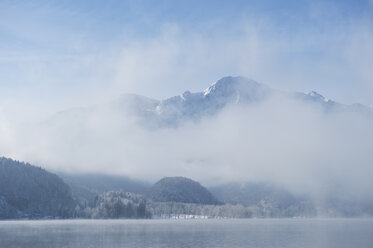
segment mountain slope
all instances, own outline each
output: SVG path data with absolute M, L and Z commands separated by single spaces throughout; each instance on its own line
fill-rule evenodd
M 93 116 L 105 118 L 108 112 L 121 117 L 125 114 L 129 114 L 135 118 L 136 122 L 142 126 L 150 128 L 175 127 L 186 121 L 198 121 L 205 117 L 214 115 L 227 106 L 236 105 L 259 103 L 267 100 L 274 96 L 279 96 L 285 99 L 289 99 L 303 103 L 308 103 L 320 106 L 327 112 L 345 111 L 364 114 L 362 115 L 373 117 L 373 110 L 366 106 L 360 104 L 346 105 L 330 100 L 318 93 L 313 91 L 307 94 L 299 92 L 291 92 L 289 93 L 274 89 L 250 79 L 243 77 L 234 77 L 228 76 L 220 79 L 202 92 L 193 93 L 186 91 L 180 95 L 171 97 L 160 101 L 134 94 L 125 94 L 105 106 L 67 110 L 59 113 L 50 120 L 49 123 L 56 126 L 67 121 L 76 125 L 85 121 Z
M 221 109 L 230 104 L 235 104 L 248 103 L 260 101 L 270 96 L 272 90 L 266 86 L 258 83 L 252 80 L 247 79 L 243 77 L 224 77 L 213 84 L 203 92 L 191 93 L 188 90 L 179 96 L 172 97 L 168 99 L 161 101 L 157 107 L 157 112 L 162 120 L 168 120 L 172 119 L 176 120 L 185 119 L 197 119 L 207 115 L 211 115 L 216 113 Z
M 14 218 L 23 217 L 38 218 L 47 216 L 58 217 L 71 217 L 75 205 L 69 187 L 57 175 L 50 173 L 45 170 L 26 163 L 16 161 L 2 157 L 0 159 L 0 218 Z

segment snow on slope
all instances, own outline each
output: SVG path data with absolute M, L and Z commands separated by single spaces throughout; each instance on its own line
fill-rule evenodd
M 197 121 L 205 117 L 214 115 L 227 106 L 258 103 L 268 100 L 273 96 L 279 96 L 301 102 L 305 103 L 318 104 L 326 112 L 348 111 L 361 113 L 367 116 L 373 116 L 373 110 L 366 106 L 360 104 L 348 105 L 341 104 L 328 99 L 315 91 L 312 91 L 308 94 L 297 92 L 288 93 L 273 89 L 265 85 L 244 77 L 233 77 L 230 76 L 222 78 L 203 91 L 194 93 L 187 91 L 180 95 L 168 98 L 161 101 L 134 94 L 124 94 L 118 99 L 105 106 L 98 107 L 89 110 L 99 116 L 110 112 L 115 114 L 128 113 L 135 117 L 137 123 L 143 126 L 152 128 L 167 127 L 176 127 L 180 124 L 186 121 Z M 71 115 L 67 114 L 72 111 L 67 110 L 56 115 L 53 119 L 64 119 L 63 115 L 71 119 Z M 83 117 L 87 115 L 88 109 L 74 109 L 75 114 L 80 110 L 82 114 L 79 118 Z

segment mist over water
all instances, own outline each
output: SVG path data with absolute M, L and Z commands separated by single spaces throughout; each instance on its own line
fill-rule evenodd
M 300 194 L 308 193 L 320 198 L 326 195 L 343 193 L 347 198 L 371 200 L 373 184 L 371 179 L 373 156 L 371 149 L 373 145 L 373 119 L 358 112 L 348 111 L 339 111 L 327 112 L 321 105 L 301 101 L 275 93 L 272 97 L 257 103 L 228 105 L 216 114 L 211 116 L 205 116 L 196 121 L 187 119 L 175 126 L 153 127 L 151 118 L 142 118 L 131 106 L 124 104 L 117 105 L 113 103 L 100 105 L 95 107 L 68 110 L 57 114 L 43 122 L 17 126 L 3 122 L 0 131 L 3 138 L 0 145 L 4 155 L 31 162 L 53 171 L 62 171 L 75 173 L 96 172 L 110 174 L 121 174 L 146 181 L 153 182 L 165 176 L 184 176 L 192 178 L 208 186 L 231 182 L 265 181 L 273 183 Z
M 297 194 L 311 196 L 315 203 L 330 200 L 335 205 L 349 202 L 367 209 L 373 210 L 373 119 L 371 115 L 373 103 L 373 48 L 373 1 L 306 0 L 301 3 L 294 1 L 220 1 L 216 3 L 187 1 L 175 3 L 168 1 L 155 2 L 115 1 L 109 3 L 77 1 L 59 4 L 34 0 L 26 3 L 0 1 L 0 91 L 0 155 L 40 166 L 52 172 L 109 174 L 122 175 L 152 183 L 166 176 L 182 176 L 191 178 L 208 187 L 232 182 L 241 183 L 250 182 L 269 183 Z M 228 75 L 241 75 L 252 78 L 279 90 L 265 98 L 241 105 L 239 96 L 217 112 L 207 110 L 201 115 L 193 113 L 184 118 L 180 117 L 175 109 L 182 100 L 196 96 L 189 92 L 200 92 L 215 80 Z M 330 101 L 313 91 L 314 102 L 299 100 L 294 92 L 306 92 L 314 90 L 333 100 Z M 159 117 L 163 109 L 153 107 L 164 100 L 177 102 L 167 110 L 167 118 Z M 333 105 L 334 101 L 348 105 L 349 109 L 327 109 L 324 105 Z M 198 109 L 199 104 L 192 104 L 190 110 Z M 358 101 L 364 105 L 350 105 Z
M 24 222 L 20 221 L 6 222 L 0 222 L 0 246 L 11 248 L 27 246 L 31 248 L 64 247 L 70 248 L 87 247 L 135 247 L 139 248 L 146 247 L 216 247 L 220 248 L 241 247 L 300 247 L 309 248 L 313 247 L 324 248 L 347 248 L 355 246 L 362 248 L 370 248 L 373 241 L 371 233 L 372 227 L 372 220 L 342 219 L 327 220 L 317 219 L 310 220 L 300 219 L 296 220 L 284 219 L 268 219 L 264 220 L 253 219 L 249 220 L 152 220 L 144 221 L 140 220 L 92 221 L 32 221 Z

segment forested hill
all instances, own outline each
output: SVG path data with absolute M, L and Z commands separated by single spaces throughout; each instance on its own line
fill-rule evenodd
M 39 218 L 43 217 L 64 218 L 72 216 L 75 205 L 69 186 L 62 181 L 58 176 L 43 169 L 29 164 L 2 157 L 0 157 L 0 219 L 17 218 Z
M 69 176 L 70 180 L 66 180 L 67 184 L 60 177 L 41 168 L 25 163 L 6 158 L 0 156 L 0 219 L 7 219 L 74 218 L 169 218 L 187 216 L 199 216 L 215 218 L 246 218 L 255 217 L 259 218 L 306 217 L 324 216 L 337 217 L 348 217 L 372 216 L 372 202 L 368 199 L 364 202 L 358 201 L 352 202 L 337 196 L 327 198 L 328 202 L 317 205 L 311 197 L 295 195 L 284 189 L 268 183 L 234 183 L 212 187 L 208 190 L 196 181 L 183 177 L 167 177 L 160 180 L 147 190 L 148 185 L 122 177 L 114 177 L 105 175 Z
M 199 183 L 188 178 L 182 177 L 166 177 L 157 182 L 153 186 L 147 193 L 147 197 L 153 201 L 158 202 L 176 202 L 187 203 L 210 204 L 214 205 L 217 204 L 221 204 L 208 190 Z

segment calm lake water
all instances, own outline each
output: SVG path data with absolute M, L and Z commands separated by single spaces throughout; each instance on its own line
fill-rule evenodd
M 246 219 L 244 220 L 63 220 L 41 221 L 0 221 L 0 248 L 22 247 L 33 248 L 46 248 L 59 247 L 74 248 L 79 247 L 86 248 L 105 247 L 109 248 L 124 247 L 135 247 L 139 248 L 148 247 L 160 248 L 169 247 L 196 247 L 200 248 L 215 247 L 233 248 L 238 247 L 289 248 L 287 247 L 302 248 L 315 247 L 341 248 L 346 247 L 373 248 L 373 219 Z

